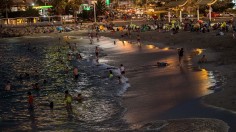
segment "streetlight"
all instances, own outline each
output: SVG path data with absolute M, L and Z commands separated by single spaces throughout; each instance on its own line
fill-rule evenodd
M 33 3 L 30 5 L 34 6 L 36 4 Z
M 96 24 L 96 5 L 97 1 L 91 1 L 91 2 L 94 6 L 94 21 Z
M 8 7 L 7 9 L 8 4 L 7 6 L 8 0 L 5 0 L 6 4 L 5 2 L 6 6 L 6 10 L 5 8 L 6 12 L 6 13 L 7 25 L 8 23 Z

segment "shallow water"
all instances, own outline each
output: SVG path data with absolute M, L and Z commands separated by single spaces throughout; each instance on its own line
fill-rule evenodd
M 122 116 L 124 109 L 120 104 L 120 98 L 119 96 L 123 90 L 121 85 L 119 85 L 117 80 L 113 80 L 107 79 L 107 70 L 110 66 L 106 65 L 96 66 L 91 59 L 91 49 L 86 47 L 82 47 L 84 60 L 78 61 L 74 60 L 70 61 L 67 60 L 67 53 L 69 53 L 69 46 L 65 44 L 61 45 L 57 45 L 60 42 L 51 37 L 47 37 L 47 39 L 44 37 L 31 37 L 4 39 L 0 46 L 1 68 L 1 80 L 0 84 L 2 88 L 0 94 L 0 111 L 1 123 L 0 127 L 2 131 L 17 131 L 21 130 L 26 131 L 34 131 L 38 130 L 43 131 L 53 130 L 68 131 L 72 130 L 83 131 L 94 131 L 109 130 L 126 129 L 126 124 L 119 118 Z M 77 96 L 77 93 L 81 93 L 85 100 L 81 103 L 73 101 L 72 105 L 73 109 L 73 113 L 67 112 L 64 102 L 64 91 L 68 89 L 73 97 Z M 35 101 L 35 107 L 33 111 L 28 109 L 27 100 L 27 91 L 32 91 Z M 73 66 L 79 67 L 79 80 L 73 80 Z M 11 82 L 12 86 L 11 91 L 4 91 L 4 86 L 7 80 Z M 39 82 L 40 90 L 32 90 L 32 84 Z M 49 104 L 52 100 L 54 103 L 54 110 L 49 109 Z M 20 78 L 20 74 L 28 73 L 30 77 L 26 77 Z M 68 74 L 65 66 L 69 67 Z M 47 80 L 46 84 L 43 80 Z
M 0 74 L 1 76 L 0 85 L 3 89 L 7 79 L 12 83 L 13 87 L 11 91 L 7 92 L 2 89 L 0 91 L 0 128 L 4 131 L 17 131 L 21 130 L 30 131 L 34 131 L 38 130 L 43 131 L 75 131 L 118 131 L 131 129 L 127 122 L 132 122 L 132 120 L 136 120 L 141 116 L 150 116 L 145 113 L 141 114 L 134 113 L 126 116 L 126 120 L 123 120 L 125 109 L 122 105 L 121 97 L 130 85 L 127 83 L 120 85 L 117 79 L 107 79 L 108 70 L 111 69 L 117 74 L 117 68 L 121 62 L 125 65 L 129 78 L 142 78 L 143 76 L 154 79 L 149 85 L 138 82 L 131 83 L 131 90 L 125 94 L 125 98 L 132 98 L 136 101 L 130 105 L 134 110 L 139 103 L 134 97 L 151 96 L 148 92 L 141 88 L 132 91 L 135 85 L 146 86 L 154 86 L 152 97 L 154 97 L 155 91 L 159 92 L 162 89 L 155 86 L 168 79 L 175 85 L 181 85 L 187 78 L 189 83 L 197 83 L 197 85 L 183 93 L 179 92 L 166 82 L 161 85 L 166 88 L 170 87 L 166 92 L 172 90 L 175 92 L 171 92 L 166 96 L 160 96 L 160 102 L 166 102 L 173 100 L 179 100 L 176 101 L 158 105 L 158 103 L 153 104 L 149 103 L 145 105 L 154 105 L 160 110 L 154 109 L 148 112 L 162 113 L 181 103 L 177 101 L 199 98 L 214 91 L 207 89 L 214 86 L 221 81 L 217 73 L 194 66 L 191 62 L 191 58 L 186 58 L 186 68 L 181 69 L 177 64 L 176 60 L 176 49 L 172 49 L 168 47 L 157 47 L 153 45 L 140 45 L 134 42 L 121 41 L 117 40 L 115 44 L 113 39 L 102 37 L 98 43 L 95 39 L 95 44 L 89 46 L 89 41 L 87 37 L 69 36 L 61 36 L 60 40 L 58 39 L 59 35 L 57 37 L 45 36 L 13 38 L 3 40 L 0 45 Z M 67 112 L 65 108 L 64 99 L 64 90 L 69 90 L 72 96 L 76 96 L 79 91 L 85 99 L 82 103 L 73 101 L 73 113 Z M 35 98 L 35 107 L 34 111 L 29 111 L 27 104 L 27 91 L 32 91 Z M 99 60 L 100 64 L 98 67 L 94 62 L 94 50 L 97 43 L 101 50 L 101 57 Z M 68 61 L 67 56 L 69 52 L 75 54 L 80 51 L 84 59 L 81 61 L 76 61 L 73 57 L 73 61 Z M 73 66 L 79 67 L 79 80 L 73 80 Z M 66 44 L 67 40 L 70 44 L 77 43 L 77 50 L 73 53 Z M 32 84 L 38 82 L 41 89 L 39 92 L 32 89 Z M 165 67 L 158 67 L 156 64 L 157 60 L 161 62 L 167 62 L 169 65 Z M 24 73 L 30 73 L 30 78 L 21 79 L 18 77 Z M 50 111 L 49 104 L 53 100 L 55 108 Z M 67 74 L 66 70 L 66 66 L 70 67 Z M 44 79 L 48 81 L 45 85 L 43 82 Z M 187 98 L 177 98 L 182 95 Z M 113 66 L 103 64 L 104 62 Z M 163 91 L 162 94 L 168 94 Z M 182 76 L 178 77 L 181 72 Z M 141 100 L 145 102 L 149 100 Z

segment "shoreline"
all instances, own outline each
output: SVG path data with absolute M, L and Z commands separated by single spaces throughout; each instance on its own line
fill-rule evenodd
M 205 49 L 207 50 L 206 54 L 210 54 L 209 59 L 214 62 L 213 63 L 205 64 L 202 65 L 208 69 L 215 71 L 219 71 L 227 80 L 226 83 L 222 86 L 221 86 L 223 90 L 219 92 L 214 92 L 214 94 L 210 94 L 203 97 L 203 99 L 202 99 L 204 103 L 218 107 L 223 107 L 221 108 L 229 109 L 229 111 L 236 111 L 236 106 L 234 107 L 227 106 L 222 102 L 214 102 L 217 100 L 215 99 L 220 100 L 226 90 L 228 90 L 228 84 L 231 88 L 232 87 L 234 86 L 231 86 L 236 84 L 230 80 L 233 80 L 232 76 L 236 79 L 236 75 L 234 75 L 236 71 L 235 67 L 234 69 L 236 63 L 232 62 L 233 58 L 228 58 L 229 54 L 224 54 L 228 52 L 224 50 L 227 48 L 227 44 L 226 46 L 221 45 L 221 47 L 212 47 L 213 44 L 205 46 L 201 44 L 198 46 L 197 44 L 191 45 L 187 45 L 186 42 L 182 44 L 179 40 L 169 39 L 171 40 L 164 40 L 158 39 L 162 41 L 154 40 L 145 41 L 147 40 L 147 39 L 145 35 L 144 36 L 145 39 L 141 42 L 145 44 L 151 43 L 157 46 L 168 47 L 178 48 L 176 47 L 184 46 L 187 48 L 200 48 Z M 119 39 L 127 41 L 136 41 L 136 34 L 134 37 L 128 38 L 120 38 L 121 32 L 119 32 L 115 34 L 117 35 L 106 33 L 101 33 L 102 36 L 110 37 L 114 39 Z M 231 46 L 235 41 L 236 43 L 236 39 L 231 39 Z M 227 36 L 218 36 L 221 37 L 225 37 L 230 38 L 230 33 L 227 34 Z M 189 32 L 184 32 L 182 31 L 176 35 L 184 33 L 185 34 L 187 33 L 192 34 Z M 168 32 L 163 34 L 169 34 L 169 36 L 165 37 L 166 38 L 170 38 L 170 33 L 171 32 Z M 200 35 L 204 33 L 202 33 L 195 34 L 194 32 L 192 35 Z M 197 63 L 196 57 L 193 61 Z M 218 41 L 215 45 L 220 45 Z M 236 96 L 234 99 L 236 105 Z M 151 32 L 156 32 L 158 31 L 148 31 Z M 157 33 L 158 35 L 157 36 L 163 33 Z M 171 36 L 175 37 L 177 36 L 173 35 Z M 152 39 L 155 37 L 151 37 Z M 234 72 L 230 71 L 233 70 Z M 209 34 L 212 35 L 212 34 L 213 33 Z M 166 35 L 161 35 L 164 36 Z
M 193 121 L 192 122 L 198 121 L 196 122 L 200 122 L 203 120 L 208 120 L 208 121 L 207 123 L 214 124 L 217 122 L 215 119 L 208 119 L 210 118 L 206 119 L 202 118 L 203 119 L 185 119 L 189 121 L 189 122 Z M 226 128 L 227 129 L 226 125 L 227 126 L 224 122 L 219 121 L 220 125 L 219 124 L 216 124 L 220 126 L 221 125 L 225 127 L 224 128 L 227 132 Z M 167 131 L 172 131 L 168 129 L 172 128 L 175 128 L 175 126 L 171 125 L 173 126 L 165 127 L 164 126 L 164 130 Z M 178 120 L 167 120 L 172 123 L 173 122 L 177 121 L 176 123 L 178 124 Z M 130 40 L 136 41 L 135 37 L 136 37 L 135 35 L 134 38 L 133 38 Z M 178 44 L 174 44 L 173 46 L 178 46 Z M 69 33 L 70 34 L 74 34 L 74 32 L 70 32 L 72 33 Z M 219 130 L 221 132 L 220 129 L 216 128 L 216 130 Z M 67 33 L 65 34 L 63 32 L 63 36 L 64 35 L 68 34 Z M 164 42 L 162 46 L 165 46 L 165 44 Z M 206 123 L 206 122 L 203 121 L 202 123 L 204 123 L 202 124 Z M 200 125 L 197 123 L 196 123 L 196 125 Z M 105 35 L 100 35 L 103 36 L 107 36 Z M 150 32 L 154 32 L 156 31 L 152 31 Z M 119 31 L 118 35 L 119 37 L 119 33 L 120 33 Z M 106 33 L 104 34 L 108 34 L 110 33 Z M 166 33 L 169 34 L 169 32 Z M 180 122 L 182 121 L 180 120 L 179 120 Z M 43 34 L 38 34 L 41 35 Z M 110 37 L 109 34 L 108 36 Z M 195 126 L 190 126 L 193 127 Z M 144 128 L 147 129 L 149 128 Z M 103 34 L 102 32 L 101 34 Z M 119 38 L 118 36 L 117 38 Z M 210 65 L 212 65 L 211 63 Z M 203 100 L 205 100 L 204 98 Z
M 230 104 L 229 102 L 232 101 L 236 104 L 236 98 L 233 98 L 233 100 L 231 100 L 234 95 L 233 95 L 232 91 L 236 91 L 232 87 L 236 85 L 232 80 L 236 77 L 234 75 L 236 70 L 234 67 L 235 63 L 231 61 L 235 59 L 232 58 L 228 58 L 227 49 L 226 51 L 228 45 L 225 46 L 220 43 L 227 39 L 228 39 L 229 45 L 233 45 L 233 44 L 235 40 L 230 37 L 231 33 L 229 33 L 224 36 L 214 36 L 214 31 L 205 36 L 207 36 L 211 35 L 211 39 L 217 38 L 216 39 L 215 43 L 211 43 L 207 45 L 202 45 L 200 42 L 200 45 L 194 40 L 194 35 L 203 35 L 203 33 L 195 33 L 185 32 L 181 32 L 176 35 L 186 34 L 187 33 L 193 36 L 192 38 L 194 42 L 194 45 L 187 45 L 187 43 L 180 44 L 182 42 L 178 39 L 172 39 L 163 41 L 155 40 L 155 39 L 147 42 L 147 37 L 151 36 L 144 36 L 148 34 L 150 33 L 144 34 L 146 33 L 140 33 L 145 39 L 141 42 L 147 44 L 151 43 L 157 46 L 158 47 L 159 46 L 168 47 L 168 46 L 176 48 L 179 46 L 184 46 L 188 48 L 189 49 L 198 48 L 202 48 L 207 50 L 206 52 L 209 56 L 209 60 L 213 62 L 208 64 L 203 64 L 205 68 L 211 70 L 215 71 L 219 71 L 226 79 L 226 80 L 225 84 L 220 87 L 222 90 L 212 93 L 214 94 L 209 94 L 201 98 L 201 102 L 206 105 L 210 107 L 222 109 L 233 113 L 234 112 L 236 111 L 236 107 Z M 129 38 L 120 38 L 120 35 L 124 33 L 121 32 L 117 32 L 113 34 L 105 33 L 101 33 L 101 36 L 104 36 L 109 37 L 115 39 L 120 39 L 126 41 L 136 41 L 136 34 L 138 33 L 134 33 L 133 37 Z M 166 36 L 162 34 L 162 37 L 166 38 L 170 37 L 170 35 Z M 197 62 L 198 58 L 194 58 L 193 60 L 196 64 Z M 155 34 L 153 32 L 157 32 L 155 31 L 149 31 L 152 32 L 152 33 L 149 34 Z M 167 34 L 171 34 L 168 31 Z M 158 33 L 157 36 L 162 33 L 159 33 Z M 214 44 L 219 46 L 213 46 Z M 218 39 L 223 39 L 224 40 L 220 40 Z M 151 37 L 153 39 L 155 37 Z M 233 70 L 234 72 L 230 71 Z M 174 37 L 176 37 L 175 34 Z M 231 60 L 228 59 L 233 59 Z M 232 86 L 230 87 L 227 86 Z

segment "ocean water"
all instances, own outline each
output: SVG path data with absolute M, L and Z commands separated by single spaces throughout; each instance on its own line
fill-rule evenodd
M 206 70 L 198 67 L 194 69 L 191 61 L 187 61 L 186 71 L 176 67 L 176 56 L 172 55 L 176 49 L 170 49 L 167 47 L 160 48 L 150 44 L 142 47 L 133 42 L 114 40 L 106 37 L 101 37 L 99 43 L 94 38 L 94 44 L 90 45 L 88 37 L 76 36 L 65 36 L 56 35 L 42 36 L 34 36 L 3 39 L 0 43 L 0 99 L 0 131 L 134 131 L 141 126 L 130 126 L 123 118 L 125 110 L 121 103 L 121 98 L 130 86 L 128 77 L 121 77 L 122 84 L 119 84 L 118 77 L 120 74 L 118 67 L 107 64 L 113 64 L 112 60 L 121 60 L 129 55 L 130 60 L 126 60 L 126 64 L 128 72 L 135 76 L 143 72 L 156 71 L 158 76 L 164 76 L 181 72 L 185 73 L 190 73 L 191 78 L 195 78 L 197 83 L 203 82 L 200 89 L 197 86 L 196 97 L 203 96 L 213 92 L 206 88 L 213 88 L 218 83 L 222 83 L 221 77 L 217 78 L 218 73 Z M 68 112 L 65 107 L 64 94 L 64 90 L 69 90 L 70 94 L 75 98 L 80 92 L 84 99 L 82 103 L 73 100 L 72 106 L 73 112 Z M 102 51 L 99 58 L 99 63 L 96 62 L 95 55 L 95 46 L 99 45 L 99 49 L 103 51 L 103 48 L 109 50 L 114 54 L 118 51 L 116 55 L 109 55 Z M 28 109 L 27 96 L 28 91 L 33 92 L 35 107 L 33 111 Z M 166 121 L 159 121 L 153 126 L 152 130 L 157 130 L 166 125 Z M 156 65 L 156 52 L 160 62 L 166 62 L 171 65 L 161 68 Z M 73 68 L 78 66 L 79 76 L 78 80 L 73 79 Z M 10 81 L 12 85 L 11 91 L 5 91 L 4 88 L 7 81 Z M 137 57 L 140 61 L 145 60 L 146 57 L 152 61 L 139 65 L 140 62 L 136 61 Z M 39 84 L 41 90 L 34 90 L 31 85 L 37 83 Z M 79 51 L 84 59 L 78 61 L 75 56 Z M 109 70 L 112 70 L 115 76 L 111 79 L 108 78 Z M 50 110 L 49 103 L 54 101 L 54 109 Z M 72 59 L 68 60 L 68 53 L 72 54 Z M 27 73 L 30 77 L 20 77 Z M 118 41 L 114 45 L 113 41 Z M 157 74 L 154 72 L 151 75 Z
M 42 36 L 40 37 L 28 37 L 4 39 L 0 45 L 0 73 L 1 77 L 0 82 L 0 131 L 85 131 L 107 131 L 128 130 L 128 125 L 121 118 L 125 110 L 120 104 L 121 96 L 126 90 L 130 86 L 126 77 L 122 77 L 122 84 L 119 84 L 118 77 L 120 74 L 118 68 L 101 63 L 97 64 L 94 58 L 94 45 L 88 46 L 77 46 L 74 51 L 71 50 L 67 38 L 62 38 L 60 39 L 48 36 Z M 75 101 L 72 102 L 72 108 L 73 112 L 68 112 L 65 107 L 64 98 L 64 90 L 69 90 L 70 94 L 75 98 L 79 92 L 83 97 L 82 103 Z M 34 98 L 34 110 L 28 109 L 27 96 L 27 91 L 31 91 Z M 79 77 L 77 81 L 73 77 L 73 68 L 78 66 L 79 72 Z M 5 91 L 4 88 L 7 81 L 10 81 L 12 86 L 10 91 Z M 74 56 L 80 51 L 83 59 L 78 61 Z M 115 76 L 111 79 L 108 78 L 108 70 L 112 70 Z M 39 84 L 40 90 L 33 90 L 32 85 L 36 83 Z M 50 110 L 49 103 L 54 101 L 54 109 Z M 72 53 L 72 60 L 68 60 L 68 53 Z M 29 73 L 29 78 L 24 75 Z M 74 46 L 72 42 L 70 46 Z

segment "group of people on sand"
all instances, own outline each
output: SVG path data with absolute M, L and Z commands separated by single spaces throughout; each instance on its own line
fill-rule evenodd
M 178 50 L 179 64 L 181 66 L 182 66 L 184 53 L 184 48 L 181 48 L 179 49 Z M 198 61 L 198 63 L 206 63 L 207 61 L 206 55 L 202 55 L 202 56 Z

